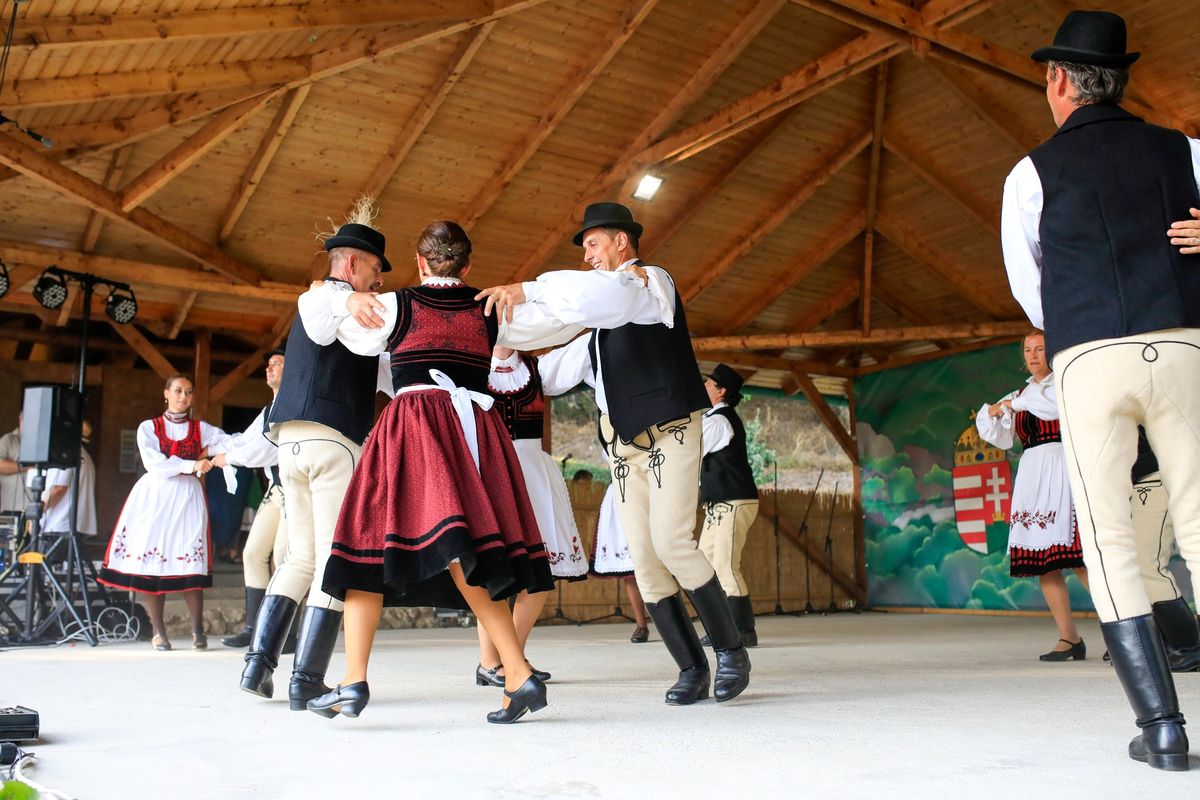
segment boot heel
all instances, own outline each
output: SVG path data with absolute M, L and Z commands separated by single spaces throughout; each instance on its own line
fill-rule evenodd
M 1150 766 L 1160 770 L 1171 771 L 1189 771 L 1190 768 L 1188 754 L 1147 754 L 1147 760 Z

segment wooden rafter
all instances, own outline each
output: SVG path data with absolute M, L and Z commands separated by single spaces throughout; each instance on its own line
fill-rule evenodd
M 104 187 L 6 136 L 0 136 L 0 162 L 71 199 L 103 214 L 109 218 L 147 234 L 182 254 L 197 261 L 211 269 L 243 283 L 254 284 L 260 280 L 259 273 L 228 255 L 212 244 L 139 207 L 127 212 L 122 208 L 120 196 Z
M 884 62 L 876 70 L 873 127 L 868 184 L 866 201 L 864 254 L 860 298 L 859 316 L 864 333 L 869 333 L 871 328 L 870 310 L 874 259 L 875 231 L 874 227 L 877 212 L 886 104 L 888 72 L 888 62 Z
M 27 269 L 30 277 L 48 266 L 57 265 L 71 270 L 89 273 L 116 281 L 218 295 L 250 298 L 294 305 L 296 297 L 304 289 L 287 284 L 264 282 L 256 286 L 242 284 L 209 272 L 125 259 L 97 255 L 17 241 L 0 239 L 0 257 L 11 266 L 18 265 L 17 269 Z M 13 290 L 20 286 L 13 281 Z
M 210 398 L 211 370 L 211 331 L 202 329 L 195 332 L 193 370 L 193 381 L 194 393 L 193 406 L 198 417 L 203 419 L 208 415 Z
M 67 324 L 71 317 L 73 308 L 79 301 L 79 291 L 76 285 L 73 283 L 68 286 L 67 293 L 67 297 L 54 321 L 55 326 L 59 327 L 63 327 Z
M 923 19 L 934 21 L 935 28 L 952 27 L 966 21 L 998 4 L 1002 0 L 928 0 L 921 7 Z
M 168 359 L 132 324 L 123 325 L 110 321 L 110 327 L 164 380 L 177 372 Z
M 994 318 L 1003 318 L 1010 315 L 1014 306 L 1006 292 L 1003 297 L 998 297 L 995 289 L 979 280 L 979 270 L 963 264 L 957 259 L 933 246 L 890 215 L 880 215 L 876 225 L 878 232 L 918 262 L 948 282 L 960 294 L 978 308 Z
M 759 292 L 755 299 L 732 314 L 728 322 L 720 328 L 722 334 L 731 334 L 745 326 L 780 297 L 826 262 L 863 232 L 865 225 L 865 212 L 860 212 L 849 219 L 840 221 L 833 226 L 811 251 L 807 252 L 782 275 L 771 281 L 772 290 Z
M 296 315 L 296 310 L 294 305 L 291 312 L 280 317 L 276 322 L 271 332 L 263 341 L 261 346 L 242 361 L 210 389 L 210 402 L 218 403 L 252 373 L 256 367 L 262 367 L 263 357 L 269 352 L 280 345 L 290 329 Z
M 877 282 L 874 289 L 875 298 L 903 318 L 909 323 L 915 325 L 931 325 L 938 324 L 936 320 L 922 309 L 905 300 L 902 296 Z M 949 342 L 942 340 L 935 340 L 934 344 L 941 348 L 948 348 L 952 346 Z
M 865 337 L 860 330 L 780 333 L 732 336 L 693 337 L 693 347 L 698 350 L 763 350 L 800 347 L 810 348 L 833 347 L 845 345 L 865 345 L 921 341 L 988 338 L 1023 334 L 1030 326 L 1024 319 L 998 322 L 875 329 Z
M 567 80 L 546 107 L 530 131 L 507 155 L 502 165 L 478 191 L 461 216 L 464 227 L 469 230 L 485 215 L 501 194 L 570 112 L 657 5 L 658 0 L 636 0 L 627 7 L 616 24 L 596 40 L 603 44 L 594 53 L 589 51 L 587 58 L 568 73 Z
M 277 90 L 240 102 L 222 111 L 200 129 L 163 156 L 141 174 L 131 180 L 121 191 L 121 208 L 127 212 L 140 205 L 147 199 L 232 134 L 283 90 Z
M 405 127 L 377 165 L 361 193 L 376 197 L 380 195 L 404 159 L 415 145 L 464 73 L 493 29 L 496 22 L 489 22 L 465 34 L 441 74 L 424 97 L 414 113 L 409 116 Z
M 241 179 L 238 186 L 222 214 L 218 229 L 217 239 L 220 244 L 228 240 L 258 187 L 311 89 L 313 84 L 304 84 L 289 91 L 282 101 Z
M 741 351 L 698 350 L 695 354 L 698 360 L 725 363 L 731 366 L 754 370 L 766 370 L 788 372 L 800 371 L 805 373 L 852 379 L 857 374 L 853 368 L 834 365 L 822 361 L 808 360 L 796 360 L 779 357 L 767 356 Z
M 852 463 L 858 464 L 859 458 L 856 440 L 851 433 L 847 431 L 836 414 L 808 375 L 801 372 L 793 372 L 790 376 L 796 383 L 820 418 L 828 431 L 832 434 L 839 445 Z
M 693 301 L 697 296 L 727 273 L 765 238 L 783 223 L 814 194 L 855 158 L 870 143 L 871 133 L 856 134 L 834 154 L 821 159 L 821 166 L 788 188 L 773 206 L 774 210 L 766 217 L 756 221 L 748 232 L 740 237 L 737 243 L 718 258 L 701 274 L 700 278 L 685 288 L 680 294 L 685 303 Z
M 423 22 L 468 20 L 492 13 L 497 4 L 488 0 L 320 0 L 299 5 L 217 9 L 192 11 L 165 11 L 142 15 L 120 14 L 68 15 L 20 20 L 14 34 L 14 46 L 31 50 L 48 50 L 96 45 L 167 42 L 295 31 L 316 32 L 333 28 L 373 26 Z
M 924 61 L 936 76 L 980 119 L 987 124 L 1020 152 L 1029 152 L 1046 138 L 1037 132 L 1028 129 L 1012 115 L 1005 113 L 992 96 L 961 70 L 934 60 Z
M 716 79 L 741 53 L 778 12 L 787 0 L 762 0 L 745 15 L 720 45 L 692 72 L 685 83 L 633 140 L 613 165 L 625 163 L 666 132 L 711 86 Z M 614 166 L 600 171 L 576 196 L 573 202 L 549 233 L 541 237 L 539 246 L 510 277 L 509 281 L 524 280 L 539 272 L 552 251 L 557 248 L 575 225 L 582 205 L 601 196 L 633 174 L 632 167 L 621 171 Z
M 175 319 L 166 337 L 166 339 L 175 340 L 182 329 L 193 306 L 199 295 L 198 291 L 190 291 L 183 294 Z
M 61 332 L 19 329 L 9 326 L 0 327 L 0 341 L 22 342 L 43 344 L 70 349 L 78 346 L 78 336 L 67 332 Z M 89 342 L 89 349 L 137 358 L 137 354 L 122 340 L 105 338 L 98 335 Z M 179 344 L 164 344 L 156 348 L 163 356 L 189 361 L 194 357 L 194 346 Z M 239 362 L 246 356 L 243 351 L 222 350 L 212 349 L 211 355 L 214 362 Z M 112 364 L 114 359 L 110 357 L 105 359 L 105 364 Z
M 851 304 L 860 297 L 862 290 L 861 281 L 856 277 L 852 277 L 844 281 L 825 297 L 815 306 L 808 310 L 790 326 L 797 330 L 812 330 L 825 322 L 834 315 Z
M 123 179 L 124 170 L 132 150 L 132 146 L 125 146 L 114 151 L 103 183 L 103 187 L 113 192 L 119 187 Z M 89 215 L 81 240 L 80 250 L 88 254 L 94 250 L 103 226 L 104 216 L 93 209 Z
M 867 365 L 859 368 L 858 375 L 865 375 L 888 369 L 906 366 L 997 346 L 1023 340 L 1023 335 L 1009 335 L 985 339 L 980 341 L 954 345 L 942 349 L 924 353 L 910 355 L 894 356 L 873 365 Z
M 999 213 L 997 209 L 989 209 L 982 199 L 974 195 L 954 179 L 936 170 L 930 163 L 928 156 L 919 152 L 913 144 L 896 134 L 889 134 L 884 141 L 884 147 L 895 156 L 925 182 L 945 196 L 953 200 L 975 220 L 999 237 Z
M 72 384 L 77 378 L 77 364 L 69 363 L 40 362 L 36 363 L 8 358 L 0 359 L 0 371 L 15 375 L 24 381 L 42 383 Z M 86 376 L 87 386 L 99 386 L 103 384 L 104 367 L 89 366 Z

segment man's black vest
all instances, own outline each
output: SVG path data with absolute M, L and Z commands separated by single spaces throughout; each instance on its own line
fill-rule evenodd
M 693 412 L 710 406 L 693 350 L 681 298 L 676 290 L 673 328 L 660 323 L 623 325 L 617 328 L 594 331 L 589 348 L 592 370 L 595 375 L 598 348 L 609 416 L 615 431 L 626 441 L 631 441 L 640 433 L 655 424 L 687 417 Z
M 748 458 L 745 427 L 733 407 L 724 406 L 710 413 L 723 416 L 733 427 L 733 437 L 727 446 L 705 456 L 702 461 L 700 478 L 701 502 L 726 502 L 736 500 L 753 500 L 759 497 Z
M 1052 138 L 1030 154 L 1043 188 L 1044 200 L 1040 226 L 1042 257 L 1041 289 L 1047 353 L 1052 355 L 1076 344 L 1178 327 L 1200 327 L 1200 258 L 1181 255 L 1165 234 L 1172 221 L 1188 218 L 1189 207 L 1200 207 L 1188 140 L 1179 132 L 1147 124 L 1113 104 L 1078 107 Z
M 297 316 L 290 332 L 285 353 L 285 365 L 279 392 L 270 412 L 269 423 L 273 425 L 291 421 L 303 420 L 323 424 L 359 444 L 363 443 L 373 424 L 379 360 L 377 356 L 360 356 L 350 352 L 339 340 L 324 346 L 317 345 L 307 335 L 301 319 Z

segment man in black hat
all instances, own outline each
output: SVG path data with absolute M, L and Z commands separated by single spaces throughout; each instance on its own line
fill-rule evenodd
M 709 696 L 710 667 L 678 590 L 682 586 L 702 620 L 715 650 L 717 666 L 713 689 L 717 702 L 734 698 L 749 685 L 750 662 L 717 577 L 693 539 L 701 454 L 701 417 L 709 403 L 694 356 L 682 302 L 666 269 L 643 263 L 636 255 L 642 228 L 625 206 L 609 202 L 589 205 L 573 244 L 582 246 L 591 271 L 562 271 L 543 274 L 535 281 L 481 291 L 503 321 L 500 343 L 526 351 L 548 343 L 517 329 L 525 323 L 520 313 L 514 323 L 511 307 L 523 304 L 568 330 L 580 325 L 593 328 L 587 352 L 600 412 L 599 428 L 618 490 L 618 514 L 629 541 L 637 583 L 660 635 L 680 669 L 678 680 L 665 695 L 669 704 L 687 705 Z
M 371 202 L 360 200 L 351 219 L 323 243 L 329 258 L 329 275 L 298 298 L 298 314 L 287 340 L 286 363 L 280 389 L 268 417 L 269 435 L 277 444 L 287 526 L 287 556 L 272 577 L 259 610 L 240 685 L 243 690 L 269 699 L 273 694 L 272 674 L 302 597 L 309 596 L 298 633 L 294 667 L 289 688 L 289 708 L 304 711 L 308 700 L 330 691 L 323 683 L 342 617 L 343 604 L 320 589 L 341 502 L 374 419 L 374 398 L 377 387 L 390 389 L 390 373 L 376 356 L 357 356 L 337 340 L 337 325 L 350 313 L 346 304 L 354 292 L 369 292 L 379 287 L 381 274 L 392 269 L 385 255 L 385 236 L 369 225 L 375 214 Z
M 747 536 L 758 512 L 758 493 L 749 461 L 745 427 L 735 409 L 742 399 L 740 392 L 743 382 L 742 376 L 725 364 L 718 364 L 704 383 L 712 408 L 704 414 L 702 422 L 702 458 L 700 478 L 700 498 L 705 517 L 704 527 L 699 540 L 699 548 L 713 567 L 727 597 L 734 620 L 747 647 L 757 647 L 754 610 L 740 563 Z
M 240 632 L 222 639 L 224 646 L 243 648 L 250 644 L 256 618 L 269 582 L 272 556 L 277 567 L 282 564 L 286 553 L 287 522 L 283 514 L 283 493 L 278 464 L 278 446 L 267 437 L 270 410 L 278 393 L 285 365 L 285 349 L 276 349 L 264 355 L 266 384 L 272 390 L 273 398 L 242 433 L 232 435 L 210 448 L 214 466 L 222 468 L 233 466 L 263 469 L 269 485 L 257 511 L 244 548 L 242 561 L 244 573 L 246 614 L 244 627 Z
M 1163 484 L 1171 498 L 1178 545 L 1194 574 L 1200 565 L 1200 391 L 1200 258 L 1174 250 L 1162 231 L 1200 205 L 1200 143 L 1178 132 L 1146 124 L 1117 106 L 1138 53 L 1126 53 L 1125 21 L 1111 13 L 1071 11 L 1059 29 L 1052 46 L 1033 52 L 1033 59 L 1046 63 L 1047 99 L 1059 131 L 1014 167 L 1005 184 L 1002 229 L 1005 260 L 1013 293 L 1036 327 L 1045 329 L 1046 351 L 1052 355 L 1064 447 L 1091 590 L 1111 658 L 1143 733 L 1130 743 L 1128 755 L 1160 769 L 1187 770 L 1188 744 L 1162 640 L 1138 568 L 1130 502 L 1139 423 L 1158 457 Z

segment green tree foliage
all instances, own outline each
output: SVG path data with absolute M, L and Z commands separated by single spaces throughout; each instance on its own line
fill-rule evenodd
M 778 462 L 776 451 L 768 446 L 762 437 L 762 425 L 757 415 L 752 419 L 745 421 L 746 441 L 748 458 L 756 485 L 761 486 L 770 486 L 774 478 L 774 467 Z

